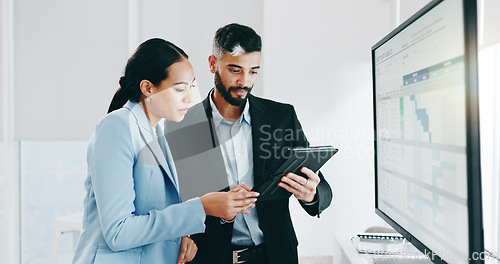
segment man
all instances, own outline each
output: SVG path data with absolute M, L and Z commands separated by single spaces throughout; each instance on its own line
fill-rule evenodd
M 252 28 L 237 24 L 230 24 L 219 29 L 216 33 L 213 45 L 213 54 L 209 56 L 209 67 L 215 78 L 215 87 L 203 102 L 192 107 L 181 124 L 166 123 L 167 138 L 175 161 L 182 187 L 182 175 L 197 174 L 202 184 L 210 184 L 207 178 L 220 183 L 220 176 L 226 177 L 232 191 L 248 191 L 265 176 L 274 163 L 280 159 L 281 150 L 286 147 L 309 146 L 292 106 L 256 97 L 250 94 L 260 69 L 261 47 L 261 38 Z M 261 201 L 256 202 L 249 215 L 240 214 L 234 219 L 223 219 L 207 216 L 205 233 L 192 236 L 198 247 L 198 252 L 192 263 L 209 264 L 233 263 L 288 264 L 298 263 L 297 248 L 298 244 L 289 213 L 289 199 Z M 319 215 L 331 203 L 332 191 L 321 173 L 316 173 L 304 167 L 301 172 L 306 175 L 307 179 L 292 173 L 285 175 L 279 185 L 294 195 L 299 201 L 302 207 L 312 216 Z M 191 162 L 182 163 L 189 158 L 196 158 L 201 169 L 197 173 Z

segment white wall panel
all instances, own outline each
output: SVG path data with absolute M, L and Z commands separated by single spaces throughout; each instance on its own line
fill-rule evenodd
M 500 10 L 500 1 L 496 0 L 477 0 L 478 4 L 478 9 L 481 9 L 482 4 L 482 15 L 484 16 L 482 22 L 480 17 L 478 17 L 478 26 L 481 26 L 481 22 L 484 26 L 482 30 L 483 36 L 482 44 L 480 48 L 486 48 L 495 44 L 500 43 L 500 34 L 498 34 L 498 28 L 500 28 L 500 16 L 498 16 L 498 10 Z M 403 22 L 431 1 L 432 0 L 401 0 L 401 22 Z M 481 32 L 481 29 L 478 31 Z
M 362 0 L 342 1 L 302 1 L 277 0 L 265 2 L 264 31 L 264 58 L 266 65 L 266 74 L 264 82 L 266 97 L 281 101 L 292 103 L 296 108 L 297 114 L 312 145 L 330 144 L 341 149 L 322 170 L 335 193 L 335 197 L 330 207 L 322 214 L 320 219 L 309 217 L 300 207 L 296 201 L 291 201 L 292 215 L 299 240 L 299 256 L 332 255 L 333 247 L 333 233 L 341 233 L 355 234 L 372 225 L 383 225 L 383 221 L 374 214 L 373 132 L 372 111 L 371 47 L 390 31 L 390 1 L 382 0 L 366 1 Z
M 16 50 L 16 98 L 15 102 L 16 126 L 16 139 L 25 140 L 85 140 L 89 139 L 99 118 L 106 114 L 109 103 L 118 86 L 118 82 L 127 59 L 127 2 L 122 0 L 98 1 L 99 0 L 71 1 L 57 0 L 49 1 L 21 0 L 16 2 L 15 12 L 16 20 L 15 32 Z
M 0 105 L 1 103 L 0 110 L 0 238 L 0 256 L 5 256 L 4 250 L 5 246 L 4 245 L 6 241 L 5 237 L 6 237 L 4 230 L 5 223 L 4 196 L 4 160 L 3 156 L 4 152 L 3 141 L 3 91 L 4 88 L 3 83 L 3 61 L 4 57 L 3 50 L 3 23 L 0 23 L 0 43 L 2 43 L 0 46 Z M 0 13 L 3 17 L 3 4 L 0 0 Z M 0 259 L 0 263 L 3 263 L 7 260 L 3 259 Z
M 431 2 L 431 0 L 401 0 L 400 11 L 400 17 L 401 21 L 400 22 L 402 23 L 413 15 L 427 4 Z
M 16 3 L 16 139 L 27 140 L 86 140 L 91 136 L 96 122 L 105 114 L 110 101 L 118 86 L 118 82 L 129 56 L 128 51 L 128 2 L 119 0 L 107 1 L 47 1 L 21 0 Z M 211 51 L 211 41 L 216 30 L 225 23 L 238 22 L 253 26 L 260 34 L 262 30 L 262 1 L 245 2 L 245 12 L 241 12 L 241 6 L 231 1 L 194 2 L 190 1 L 161 1 L 139 1 L 138 22 L 140 42 L 152 37 L 160 37 L 171 41 L 183 48 L 189 54 L 196 73 L 202 96 L 213 86 L 213 78 L 207 68 L 207 58 Z M 192 8 L 195 3 L 198 8 Z
M 3 50 L 3 23 L 0 23 L 0 74 L 0 100 L 1 104 L 0 109 L 0 141 L 3 141 L 3 119 L 4 121 L 3 114 L 3 88 L 4 90 L 3 81 L 3 72 L 4 68 L 3 67 L 4 61 L 3 61 L 5 57 Z M 3 18 L 3 4 L 0 0 L 0 13 Z M 2 17 L 1 19 L 0 17 L 0 22 L 1 22 Z M 1 171 L 3 169 L 1 168 L 0 168 Z
M 214 35 L 217 29 L 227 24 L 234 22 L 247 25 L 253 28 L 258 34 L 262 36 L 263 30 L 263 1 L 222 0 L 202 1 L 168 0 L 170 1 L 159 0 L 141 1 L 141 23 L 140 27 L 141 37 L 140 41 L 155 37 L 163 38 L 172 42 L 182 48 L 189 56 L 194 69 L 198 84 L 201 98 L 204 98 L 209 90 L 214 86 L 213 75 L 209 72 L 208 63 L 208 57 L 212 51 L 212 43 Z M 256 83 L 253 93 L 257 95 L 262 94 L 261 75 L 259 78 L 261 80 Z M 266 70 L 263 62 L 262 65 L 262 70 L 259 74 Z
M 4 170 L 4 155 L 3 146 L 4 148 L 3 142 L 0 141 L 0 147 L 3 151 L 0 151 L 0 256 L 6 256 L 5 247 L 6 249 L 6 241 L 7 243 L 5 228 L 6 223 L 5 214 L 5 202 L 4 197 L 5 199 Z M 0 258 L 0 264 L 2 264 L 6 262 L 5 257 L 1 257 L 3 258 Z
M 500 27 L 500 17 L 498 13 L 500 9 L 500 1 L 496 0 L 484 0 L 484 30 L 483 34 L 484 34 L 483 44 L 481 48 L 484 48 L 500 43 L 500 34 L 497 32 Z

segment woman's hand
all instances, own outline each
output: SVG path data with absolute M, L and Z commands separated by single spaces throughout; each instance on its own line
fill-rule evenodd
M 197 253 L 197 249 L 198 249 L 196 245 L 192 239 L 186 236 L 184 236 L 181 241 L 179 257 L 178 256 L 177 264 L 180 264 L 192 261 Z
M 200 198 L 202 202 L 206 214 L 225 219 L 233 219 L 237 214 L 241 213 L 246 214 L 250 214 L 248 207 L 253 206 L 257 199 L 255 198 L 260 194 L 256 192 L 251 192 L 246 190 L 242 188 L 243 189 L 227 192 L 217 192 L 209 193 L 201 197 Z
M 247 191 L 251 191 L 252 188 L 244 183 L 241 183 L 243 184 L 236 185 L 232 187 L 231 186 L 230 192 Z

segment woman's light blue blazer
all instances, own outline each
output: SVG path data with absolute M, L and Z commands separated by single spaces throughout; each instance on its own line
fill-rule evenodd
M 90 141 L 87 154 L 88 175 L 85 181 L 86 195 L 84 199 L 84 208 L 82 232 L 77 245 L 73 262 L 80 264 L 94 263 L 99 264 L 104 263 L 108 264 L 117 263 L 123 264 L 142 263 L 154 264 L 159 263 L 173 264 L 177 261 L 182 236 L 204 232 L 206 215 L 200 199 L 196 198 L 180 203 L 178 183 L 175 166 L 163 133 L 159 133 L 159 142 L 155 137 L 150 124 L 140 105 L 129 101 L 124 107 L 109 114 L 100 120 Z M 155 130 L 162 132 L 158 125 Z

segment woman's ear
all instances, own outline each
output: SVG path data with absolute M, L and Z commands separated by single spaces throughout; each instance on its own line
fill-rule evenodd
M 216 71 L 216 64 L 217 60 L 215 56 L 214 55 L 210 55 L 208 59 L 210 72 L 213 73 L 217 72 Z
M 142 92 L 142 93 L 146 98 L 152 95 L 153 94 L 153 90 L 152 90 L 154 86 L 150 81 L 146 80 L 142 80 L 140 83 L 140 88 Z

